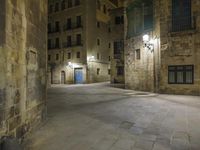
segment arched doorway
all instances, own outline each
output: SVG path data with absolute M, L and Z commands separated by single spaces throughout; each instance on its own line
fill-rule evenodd
M 65 71 L 62 71 L 61 74 L 61 84 L 65 84 L 66 76 L 65 75 Z

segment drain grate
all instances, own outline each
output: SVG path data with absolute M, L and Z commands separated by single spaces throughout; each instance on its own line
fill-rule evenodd
M 120 128 L 125 129 L 129 129 L 135 124 L 133 123 L 128 121 L 124 121 L 120 124 Z

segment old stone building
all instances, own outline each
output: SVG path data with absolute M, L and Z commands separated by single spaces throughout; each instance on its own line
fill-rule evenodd
M 124 15 L 125 9 L 123 3 L 122 3 L 120 7 L 117 8 L 110 11 L 111 16 L 110 27 L 111 28 L 110 39 L 112 41 L 111 50 L 111 83 L 125 84 L 124 83 Z
M 110 30 L 109 26 L 110 18 L 109 10 L 116 8 L 118 4 L 117 1 L 112 0 L 71 0 L 67 1 L 63 0 L 49 0 L 49 4 L 48 43 L 49 50 L 48 51 L 49 77 L 49 81 L 54 84 L 79 83 L 89 83 L 106 81 L 110 81 L 110 61 L 111 49 Z
M 46 78 L 46 43 L 47 9 L 47 4 L 46 0 L 0 0 L 0 19 L 1 17 L 0 26 L 0 75 L 0 137 L 7 135 L 11 135 L 19 138 L 21 137 L 42 119 L 46 111 Z
M 200 4 L 199 0 L 172 0 L 168 1 L 162 0 L 147 0 L 140 2 L 137 0 L 129 2 L 127 9 L 127 37 L 125 49 L 125 71 L 126 87 L 133 89 L 147 91 L 151 91 L 163 93 L 187 94 L 200 95 L 200 63 L 199 59 L 200 53 L 200 9 Z

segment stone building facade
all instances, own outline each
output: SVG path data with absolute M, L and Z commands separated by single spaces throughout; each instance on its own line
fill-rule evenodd
M 111 51 L 111 83 L 124 84 L 124 46 L 124 15 L 125 9 L 123 3 L 122 3 L 120 7 L 117 8 L 110 11 L 111 18 L 110 25 L 111 31 L 110 36 L 111 42 L 112 40 Z
M 0 0 L 0 15 L 1 19 L 0 24 L 0 69 L 1 67 L 0 74 L 0 137 L 7 135 L 16 136 L 14 137 L 20 138 L 35 125 L 40 122 L 45 115 L 46 111 L 46 57 L 47 49 L 46 45 L 47 43 L 46 39 L 47 13 L 47 0 Z
M 48 71 L 50 83 L 55 84 L 85 83 L 90 83 L 106 81 L 110 81 L 110 57 L 111 49 L 109 45 L 111 41 L 109 37 L 110 37 L 109 27 L 110 17 L 109 10 L 117 7 L 117 2 L 109 0 L 74 0 L 70 1 L 56 0 L 49 0 L 49 10 L 48 29 L 49 27 L 48 36 L 48 44 L 49 48 L 48 53 L 48 61 L 49 67 Z
M 168 1 L 162 0 L 157 0 L 151 1 L 147 0 L 140 3 L 137 0 L 129 2 L 127 9 L 127 21 L 126 23 L 127 27 L 126 36 L 127 38 L 125 46 L 125 79 L 126 87 L 137 90 L 157 92 L 161 93 L 182 94 L 200 95 L 200 63 L 199 59 L 200 51 L 200 30 L 199 32 L 200 20 L 200 2 L 197 0 L 172 0 Z

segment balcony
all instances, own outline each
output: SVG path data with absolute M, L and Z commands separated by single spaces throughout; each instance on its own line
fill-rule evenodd
M 60 45 L 48 45 L 48 50 L 56 49 L 60 49 Z
M 57 33 L 59 33 L 61 31 L 60 28 L 52 28 L 48 30 L 48 34 Z
M 64 42 L 63 44 L 63 48 L 67 48 L 78 47 L 82 47 L 83 45 L 83 41 L 79 42 L 76 41 L 69 43 L 68 42 Z
M 81 29 L 83 28 L 83 25 L 79 24 L 81 25 L 74 24 L 76 25 L 70 25 L 72 26 L 65 24 L 63 27 L 63 31 L 68 31 L 72 30 Z

